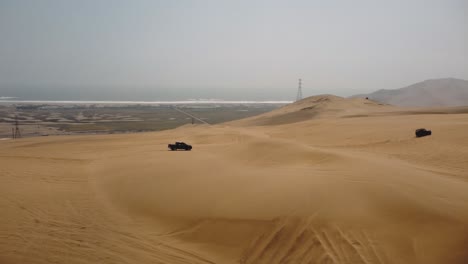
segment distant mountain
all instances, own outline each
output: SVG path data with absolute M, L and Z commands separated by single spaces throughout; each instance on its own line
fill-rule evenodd
M 368 94 L 362 94 L 351 96 L 354 98 L 359 97 L 361 98 L 368 97 L 373 100 L 397 106 L 420 107 L 433 107 L 456 106 L 468 106 L 468 81 L 454 78 L 445 78 L 443 79 L 433 79 L 414 84 L 400 89 L 392 90 L 384 90 L 384 89 Z

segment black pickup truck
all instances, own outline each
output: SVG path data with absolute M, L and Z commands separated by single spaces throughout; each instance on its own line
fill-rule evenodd
M 192 146 L 187 144 L 183 142 L 175 142 L 175 144 L 168 144 L 168 147 L 171 151 L 175 151 L 180 149 L 183 150 L 190 151 L 192 148 Z

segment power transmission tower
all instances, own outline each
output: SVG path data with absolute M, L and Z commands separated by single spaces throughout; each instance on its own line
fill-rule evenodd
M 20 138 L 21 138 L 21 134 L 20 132 L 19 125 L 18 116 L 15 116 L 15 127 L 16 128 L 12 129 L 13 139 Z
M 299 79 L 298 86 L 298 88 L 296 100 L 297 101 L 301 100 L 303 96 L 302 93 L 302 79 Z

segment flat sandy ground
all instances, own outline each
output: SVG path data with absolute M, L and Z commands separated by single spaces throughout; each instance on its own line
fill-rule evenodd
M 0 141 L 0 263 L 229 263 L 468 263 L 468 115 L 462 110 L 406 110 L 364 101 L 360 99 L 350 100 L 324 97 L 298 103 L 255 118 L 214 126 L 186 126 L 164 132 L 117 135 L 43 137 Z M 167 151 L 167 143 L 184 140 L 194 146 L 193 151 Z M 415 139 L 414 130 L 420 127 L 432 128 L 433 136 Z

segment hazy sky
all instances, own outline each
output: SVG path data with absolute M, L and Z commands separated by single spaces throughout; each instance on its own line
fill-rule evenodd
M 161 100 L 199 98 L 240 99 L 295 99 L 298 78 L 303 78 L 303 95 L 330 93 L 344 96 L 381 89 L 400 88 L 426 79 L 448 77 L 468 79 L 468 0 L 342 0 L 227 1 L 181 0 L 156 1 L 88 0 L 0 0 L 0 96 L 18 96 L 24 99 L 96 99 Z

